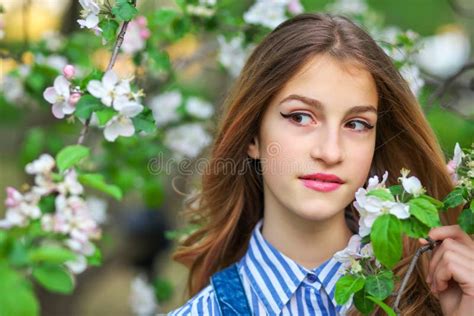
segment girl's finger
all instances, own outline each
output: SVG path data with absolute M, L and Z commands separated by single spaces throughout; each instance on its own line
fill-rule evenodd
M 427 282 L 430 282 L 432 276 L 436 268 L 439 264 L 441 260 L 449 262 L 450 258 L 453 254 L 458 255 L 464 265 L 471 265 L 474 261 L 474 251 L 467 246 L 461 243 L 450 238 L 446 238 L 439 247 L 435 249 L 429 264 L 428 275 Z
M 449 225 L 447 226 L 443 226 L 432 228 L 429 233 L 428 236 L 434 240 L 443 240 L 447 238 L 455 239 L 467 245 L 474 247 L 474 242 L 468 234 L 461 229 L 459 225 Z
M 453 254 L 448 261 L 443 261 L 437 266 L 435 271 L 433 275 L 432 290 L 438 293 L 446 290 L 448 286 L 448 282 L 452 279 L 457 282 L 465 294 L 474 294 L 472 293 L 466 293 L 466 291 L 470 292 L 474 292 L 474 284 L 473 271 L 472 267 L 467 266 L 463 260 L 459 255 Z

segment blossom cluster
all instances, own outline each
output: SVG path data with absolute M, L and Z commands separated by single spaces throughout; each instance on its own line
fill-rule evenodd
M 74 113 L 77 104 L 81 97 L 81 93 L 78 87 L 73 88 L 70 80 L 75 76 L 75 70 L 74 66 L 70 65 L 65 65 L 63 69 L 63 75 L 58 76 L 54 81 L 54 86 L 46 88 L 43 94 L 44 99 L 49 102 L 52 106 L 52 112 L 55 117 L 59 119 L 63 118 L 67 115 Z
M 244 13 L 244 21 L 249 24 L 254 24 L 261 25 L 268 28 L 272 29 L 274 28 L 287 19 L 287 12 L 293 14 L 297 14 L 302 13 L 304 9 L 299 0 L 257 0 L 249 9 L 248 11 Z
M 81 28 L 86 28 L 94 30 L 98 34 L 103 31 L 98 26 L 100 21 L 99 19 L 100 7 L 98 3 L 94 0 L 79 0 L 79 2 L 82 7 L 81 14 L 81 19 L 77 20 Z
M 154 119 L 158 127 L 162 127 L 168 124 L 177 122 L 180 118 L 178 111 L 179 106 L 184 106 L 185 112 L 194 118 L 202 120 L 209 119 L 214 113 L 214 108 L 210 103 L 200 98 L 193 96 L 189 97 L 185 100 L 181 93 L 176 90 L 172 90 L 150 98 L 150 108 L 152 111 Z M 165 130 L 164 144 L 173 151 L 178 158 L 188 157 L 189 158 L 195 158 L 201 151 L 205 147 L 210 144 L 212 138 L 201 123 L 197 122 L 190 122 L 170 127 Z
M 95 97 L 101 100 L 102 104 L 109 108 L 113 108 L 117 113 L 106 123 L 104 131 L 104 137 L 109 141 L 114 141 L 119 136 L 129 137 L 135 133 L 134 125 L 131 119 L 143 111 L 143 105 L 140 104 L 141 91 L 135 92 L 131 90 L 130 83 L 131 79 L 119 79 L 114 71 L 110 70 L 106 72 L 101 80 L 91 80 L 87 86 L 87 91 Z
M 26 227 L 34 220 L 39 220 L 43 231 L 59 234 L 64 237 L 63 243 L 77 254 L 76 260 L 66 262 L 66 266 L 74 273 L 81 273 L 87 266 L 86 257 L 94 253 L 95 247 L 92 241 L 100 239 L 101 231 L 91 209 L 88 202 L 83 198 L 84 188 L 79 182 L 76 171 L 72 169 L 68 169 L 61 174 L 53 173 L 56 165 L 54 158 L 48 154 L 42 154 L 38 159 L 26 165 L 25 171 L 29 174 L 34 176 L 34 184 L 27 192 L 21 193 L 13 187 L 7 187 L 7 197 L 5 201 L 6 208 L 6 217 L 0 221 L 0 228 L 9 229 L 16 227 Z M 54 201 L 54 212 L 43 212 L 39 206 L 41 199 L 52 197 Z
M 146 45 L 146 41 L 151 35 L 151 33 L 147 26 L 148 23 L 146 18 L 143 16 L 138 16 L 128 24 L 127 32 L 125 34 L 123 42 L 121 48 L 125 53 L 132 54 L 142 51 Z

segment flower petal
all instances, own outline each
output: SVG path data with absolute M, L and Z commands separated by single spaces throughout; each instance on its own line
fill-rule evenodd
M 69 97 L 70 91 L 69 92 L 70 83 L 65 77 L 61 75 L 56 78 L 54 82 L 54 88 L 58 94 L 63 96 L 67 98 Z
M 101 82 L 97 80 L 92 80 L 88 83 L 87 88 L 88 92 L 92 94 L 93 96 L 97 98 L 101 98 L 102 96 L 106 95 L 106 91 L 103 86 Z
M 45 100 L 52 104 L 54 104 L 55 103 L 58 96 L 58 95 L 54 87 L 49 87 L 43 92 L 43 96 Z
M 60 119 L 64 118 L 65 114 L 63 110 L 65 106 L 65 102 L 59 102 L 61 103 L 57 103 L 53 104 L 52 108 L 52 112 L 55 117 L 59 119 Z
M 117 76 L 113 70 L 108 70 L 104 75 L 102 79 L 102 83 L 105 89 L 109 91 L 113 90 L 118 81 L 118 77 Z

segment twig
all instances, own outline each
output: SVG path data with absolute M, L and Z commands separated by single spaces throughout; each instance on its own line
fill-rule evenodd
M 129 22 L 130 21 L 124 21 L 121 28 L 120 32 L 117 38 L 112 51 L 112 55 L 108 65 L 106 69 L 106 71 L 108 71 L 112 69 L 116 61 L 119 51 L 124 39 L 125 33 L 126 33 Z M 79 145 L 83 143 L 85 135 L 87 133 L 90 122 L 90 118 L 91 117 L 87 118 L 81 131 L 77 143 Z M 136 1 L 134 1 L 133 3 L 134 7 L 136 5 Z
M 434 104 L 434 100 L 438 98 L 441 98 L 446 92 L 450 85 L 452 85 L 455 80 L 459 77 L 465 72 L 471 69 L 474 69 L 474 62 L 470 62 L 465 64 L 462 68 L 452 75 L 445 80 L 436 90 L 430 97 L 427 102 L 427 104 L 424 111 L 428 111 Z
M 414 256 L 411 261 L 408 269 L 402 281 L 402 283 L 397 293 L 395 301 L 393 305 L 393 309 L 398 316 L 400 316 L 400 311 L 398 308 L 398 306 L 400 302 L 401 296 L 414 269 L 418 259 L 424 252 L 431 250 L 433 250 L 435 246 L 440 244 L 442 242 L 440 241 L 435 241 L 430 238 L 431 237 L 426 237 L 428 238 L 425 238 L 429 243 L 417 249 L 417 250 Z

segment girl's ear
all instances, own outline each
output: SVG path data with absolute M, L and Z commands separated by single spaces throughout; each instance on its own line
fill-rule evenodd
M 250 144 L 249 144 L 247 152 L 249 157 L 253 158 L 254 159 L 259 159 L 260 157 L 259 146 L 258 137 L 256 136 L 254 136 Z

